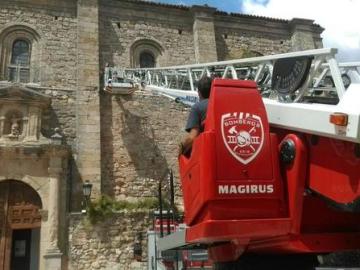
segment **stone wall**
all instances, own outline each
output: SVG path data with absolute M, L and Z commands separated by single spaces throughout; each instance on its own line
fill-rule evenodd
M 168 170 L 173 168 L 176 178 L 174 182 L 178 183 L 177 147 L 179 142 L 184 135 L 184 128 L 189 109 L 164 97 L 147 94 L 142 91 L 129 96 L 114 96 L 106 95 L 102 96 L 101 132 L 102 154 L 102 183 L 104 192 L 118 199 L 130 199 L 157 195 L 157 188 L 159 180 L 165 179 Z
M 76 49 L 76 44 L 77 36 L 76 31 L 77 27 L 76 8 L 75 1 L 66 0 L 59 3 L 55 1 L 47 1 L 45 6 L 38 1 L 31 1 L 31 3 L 16 0 L 14 1 L 2 0 L 0 3 L 0 33 L 12 26 L 16 25 L 27 26 L 35 30 L 39 36 L 40 50 L 37 55 L 40 59 L 39 64 L 33 68 L 37 78 L 36 81 L 40 81 L 42 86 L 74 89 L 76 85 L 77 64 Z
M 248 57 L 247 53 L 251 52 L 256 54 L 265 55 L 288 52 L 291 51 L 292 44 L 291 41 L 291 35 L 287 21 L 283 20 L 269 19 L 266 20 L 253 16 L 242 15 L 224 16 L 218 13 L 216 19 L 216 23 L 215 27 L 218 56 L 219 60 L 227 60 Z
M 35 86 L 29 87 L 29 89 L 36 91 L 47 96 L 51 98 L 51 105 L 49 108 L 45 108 L 42 113 L 41 128 L 41 133 L 44 137 L 49 138 L 55 133 L 55 128 L 60 128 L 59 133 L 63 136 L 64 144 L 71 147 L 73 146 L 76 138 L 76 111 L 75 107 L 76 99 L 76 92 L 72 90 L 68 89 L 53 89 Z M 11 84 L 3 82 L 5 83 L 0 83 L 0 88 L 4 88 L 9 86 Z
M 78 102 L 77 90 L 78 80 L 78 35 L 77 2 L 72 0 L 65 0 L 61 1 L 49 0 L 45 3 L 42 1 L 30 1 L 18 0 L 10 1 L 4 0 L 0 2 L 0 37 L 10 29 L 17 27 L 17 29 L 33 30 L 36 35 L 38 45 L 36 49 L 33 47 L 31 53 L 31 58 L 36 60 L 36 65 L 32 66 L 30 72 L 37 75 L 33 77 L 35 84 L 30 85 L 31 89 L 47 95 L 52 98 L 52 106 L 44 112 L 42 122 L 42 132 L 45 137 L 49 137 L 54 134 L 54 128 L 60 128 L 60 133 L 64 139 L 64 143 L 72 147 L 73 153 L 77 154 L 76 143 L 78 136 L 77 128 Z M 73 186 L 67 192 L 67 196 L 64 200 L 68 202 L 69 197 L 76 198 L 79 190 L 81 192 L 80 174 L 74 158 L 71 158 L 71 164 L 67 179 L 68 182 L 73 182 Z M 99 71 L 96 71 L 95 80 L 98 85 Z M 4 56 L 4 51 L 0 50 L 1 54 L 0 61 Z M 94 62 L 98 67 L 98 60 Z
M 55 128 L 60 128 L 58 132 L 62 137 L 63 142 L 74 154 L 77 133 L 76 130 L 76 92 L 70 90 L 38 89 L 33 89 L 51 97 L 52 101 L 51 106 L 43 112 L 42 125 L 41 133 L 48 138 L 55 134 Z M 65 183 L 63 184 L 66 188 L 62 196 L 62 202 L 66 211 L 70 210 L 71 211 L 78 208 L 82 199 L 81 192 L 82 192 L 79 174 L 76 163 L 73 155 L 69 155 L 68 169 L 65 173 L 64 179 Z M 67 236 L 66 231 L 63 231 L 64 241 Z M 65 227 L 67 221 L 63 221 Z
M 100 68 L 104 67 L 107 62 L 111 66 L 130 67 L 132 62 L 131 55 L 131 47 L 136 41 L 143 40 L 151 40 L 158 44 L 161 48 L 161 55 L 158 60 L 158 66 L 164 66 L 194 63 L 194 54 L 193 21 L 191 13 L 185 9 L 175 9 L 171 7 L 157 6 L 145 3 L 131 3 L 131 1 L 101 1 L 100 11 Z M 145 4 L 146 8 L 140 6 Z
M 194 19 L 193 30 L 194 39 L 195 57 L 196 63 L 214 62 L 218 60 L 216 45 L 215 29 L 214 24 L 214 14 L 216 10 L 215 8 L 206 7 L 202 6 L 194 6 L 190 9 L 194 15 Z
M 291 38 L 293 51 L 303 50 L 307 50 L 317 48 L 321 48 L 323 47 L 322 43 L 322 39 L 320 38 L 320 34 L 324 29 L 317 25 L 315 25 L 313 20 L 309 20 L 296 18 L 289 22 L 291 30 L 292 36 Z
M 92 197 L 98 197 L 101 193 L 101 171 L 100 128 L 99 73 L 99 15 L 98 0 L 78 0 L 77 13 L 78 22 L 77 33 L 77 56 L 78 60 L 77 73 L 77 81 L 76 112 L 77 122 L 76 159 L 76 163 L 78 172 L 77 183 L 72 187 L 76 190 L 81 189 L 84 181 L 90 181 L 93 186 Z
M 98 269 L 105 270 L 143 270 L 147 269 L 146 252 L 147 248 L 146 233 L 151 224 L 149 217 L 149 213 L 145 211 L 140 211 L 136 212 L 127 212 L 118 213 L 112 218 L 102 223 L 98 223 L 94 225 L 90 224 L 86 217 L 76 214 L 70 215 L 69 234 L 69 263 L 68 270 L 86 270 L 90 269 L 94 270 Z M 133 247 L 139 233 L 142 235 L 142 262 L 138 262 L 134 260 Z
M 75 109 L 76 95 L 75 91 L 67 90 L 62 90 L 44 89 L 32 88 L 35 90 L 39 91 L 39 92 L 51 97 L 52 101 L 51 107 L 44 111 L 43 115 L 42 124 L 42 134 L 46 137 L 51 137 L 55 132 L 55 128 L 60 128 L 60 133 L 64 139 L 64 143 L 69 146 L 73 146 L 74 142 L 76 138 L 76 111 Z
M 253 33 L 249 33 L 238 31 L 230 31 L 227 29 L 217 28 L 217 44 L 219 60 L 228 60 L 242 58 L 247 55 L 249 57 L 248 53 L 254 53 L 254 56 L 258 54 L 261 55 L 266 55 L 282 53 L 289 52 L 291 49 L 291 40 L 286 39 L 279 37 L 269 36 Z

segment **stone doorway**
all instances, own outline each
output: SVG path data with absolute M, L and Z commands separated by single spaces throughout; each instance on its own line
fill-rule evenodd
M 39 255 L 39 244 L 40 236 L 39 231 L 41 224 L 41 216 L 39 211 L 42 207 L 41 199 L 35 190 L 23 182 L 12 180 L 0 181 L 0 270 L 33 270 L 38 269 Z

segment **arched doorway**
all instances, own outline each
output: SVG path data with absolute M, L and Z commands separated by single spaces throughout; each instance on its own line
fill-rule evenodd
M 41 216 L 38 210 L 42 208 L 42 202 L 37 192 L 28 185 L 22 182 L 13 180 L 0 181 L 0 270 L 32 270 L 38 269 L 39 259 L 39 244 L 40 236 Z

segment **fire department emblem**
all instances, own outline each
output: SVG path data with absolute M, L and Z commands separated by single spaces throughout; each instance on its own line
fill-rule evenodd
M 226 147 L 234 158 L 235 158 L 243 164 L 247 164 L 254 160 L 261 150 L 263 145 L 264 137 L 264 131 L 261 118 L 257 115 L 241 112 L 235 112 L 222 115 L 221 121 L 222 133 L 223 140 Z

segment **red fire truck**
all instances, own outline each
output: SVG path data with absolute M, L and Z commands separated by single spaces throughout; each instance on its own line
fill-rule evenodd
M 206 74 L 214 77 L 204 130 L 194 142 L 190 157 L 181 156 L 179 160 L 180 174 L 185 210 L 185 228 L 158 239 L 157 247 L 160 251 L 206 249 L 216 269 L 311 269 L 325 267 L 360 267 L 360 148 L 360 88 L 359 63 L 338 64 L 335 59 L 336 49 L 322 49 L 308 51 L 206 64 L 141 70 L 136 72 L 147 84 L 146 88 L 184 103 L 192 103 L 197 100 L 194 81 Z M 189 89 L 178 89 L 179 85 Z

